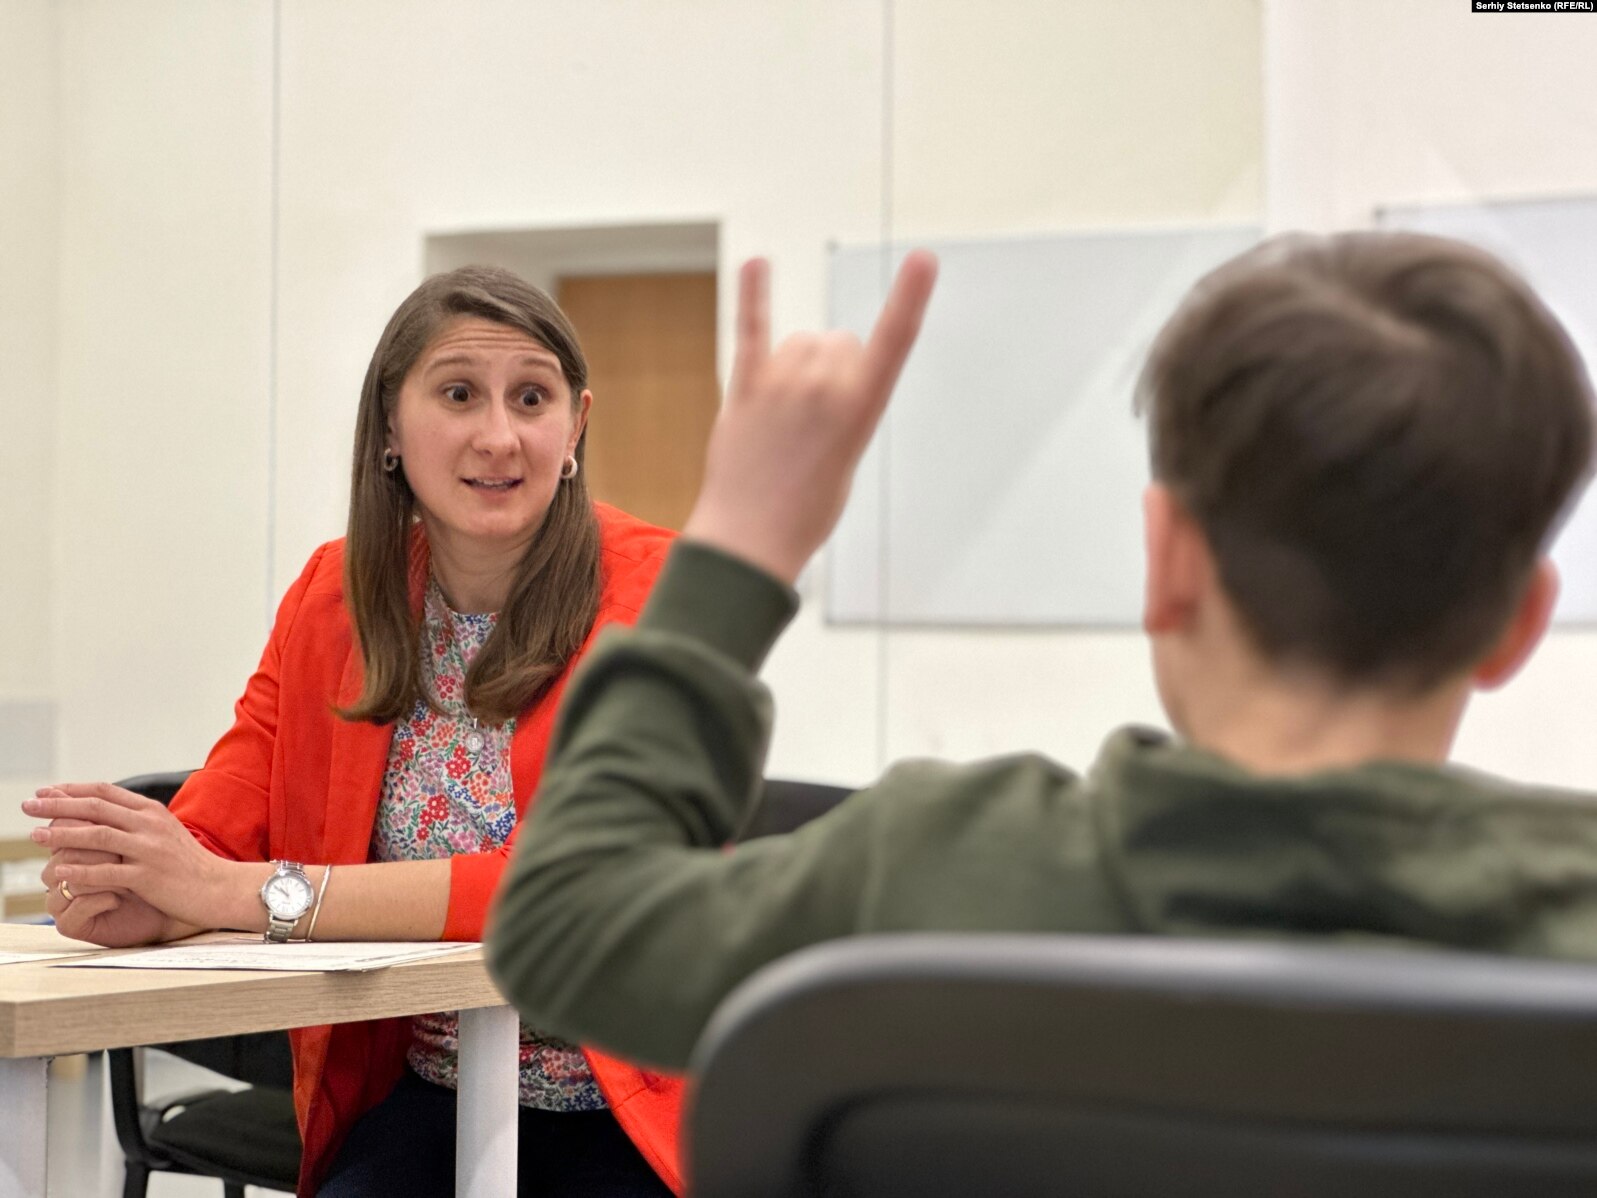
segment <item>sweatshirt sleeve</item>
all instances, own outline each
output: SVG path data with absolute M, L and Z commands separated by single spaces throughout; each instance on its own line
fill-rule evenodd
M 682 1068 L 708 1016 L 729 990 L 760 966 L 804 945 L 854 932 L 867 880 L 870 804 L 852 800 L 798 832 L 722 850 L 758 794 L 770 723 L 770 697 L 754 674 L 798 605 L 795 593 L 742 561 L 690 542 L 679 542 L 636 628 L 610 631 L 573 679 L 566 696 L 533 817 L 519 842 L 489 930 L 490 965 L 505 992 L 533 1027 L 669 1068 Z

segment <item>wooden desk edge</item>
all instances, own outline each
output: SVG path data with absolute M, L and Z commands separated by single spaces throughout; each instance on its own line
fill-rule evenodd
M 119 975 L 111 987 L 98 990 L 89 980 L 43 979 L 47 986 L 30 993 L 0 993 L 0 1058 L 62 1055 L 125 1046 L 500 1005 L 505 1002 L 489 977 L 480 950 L 361 972 L 181 971 L 177 970 L 111 971 Z M 8 978 L 27 983 L 22 973 L 84 974 L 91 971 L 54 969 L 43 963 L 0 966 L 0 984 Z

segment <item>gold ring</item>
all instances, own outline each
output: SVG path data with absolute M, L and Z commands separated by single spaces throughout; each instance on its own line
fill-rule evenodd
M 63 880 L 58 885 L 58 891 L 63 898 L 69 902 L 73 901 L 74 897 L 68 886 L 67 882 Z

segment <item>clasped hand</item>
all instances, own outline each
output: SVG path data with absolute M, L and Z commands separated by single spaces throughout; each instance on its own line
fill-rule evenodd
M 31 832 L 32 840 L 52 850 L 41 877 L 49 891 L 45 905 L 63 935 L 107 945 L 122 946 L 164 939 L 182 925 L 207 926 L 207 889 L 223 862 L 201 845 L 163 804 L 107 783 L 48 786 L 22 805 L 25 813 L 52 822 Z

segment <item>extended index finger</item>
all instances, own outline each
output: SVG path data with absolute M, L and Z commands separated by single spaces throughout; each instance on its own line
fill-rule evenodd
M 770 336 L 769 299 L 769 263 L 763 258 L 753 258 L 744 263 L 740 271 L 736 333 L 736 346 L 730 391 L 733 397 L 741 396 L 751 381 L 753 373 L 769 356 Z
M 938 267 L 937 259 L 930 251 L 916 250 L 907 255 L 899 270 L 865 348 L 863 361 L 864 383 L 869 393 L 880 403 L 885 403 L 917 338 L 936 279 Z

